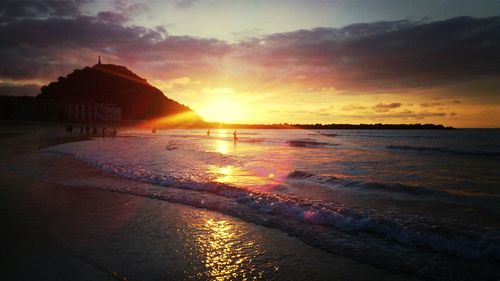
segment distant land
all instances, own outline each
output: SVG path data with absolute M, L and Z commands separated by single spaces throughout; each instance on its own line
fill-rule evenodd
M 210 123 L 206 123 L 207 128 L 241 129 L 306 129 L 323 130 L 328 129 L 359 130 L 430 130 L 450 130 L 454 129 L 453 127 L 433 124 L 383 124 L 379 123 L 375 124 L 290 124 L 286 123 L 282 124 L 229 124 L 212 122 Z
M 110 123 L 118 125 L 132 125 L 153 126 L 160 128 L 199 128 L 264 129 L 313 129 L 317 130 L 328 129 L 388 129 L 403 130 L 426 129 L 439 130 L 454 129 L 443 125 L 425 124 L 289 124 L 232 124 L 212 122 L 205 122 L 190 108 L 167 97 L 158 89 L 151 85 L 147 81 L 131 71 L 125 66 L 110 64 L 102 64 L 100 59 L 96 65 L 75 70 L 71 73 L 41 88 L 41 93 L 37 97 L 20 96 L 0 96 L 0 121 L 14 123 L 18 121 L 77 123 Z

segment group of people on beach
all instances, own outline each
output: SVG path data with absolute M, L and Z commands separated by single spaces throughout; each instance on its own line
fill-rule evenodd
M 86 126 L 80 126 L 80 135 L 89 137 L 93 136 L 94 137 L 98 136 L 98 129 L 95 125 L 91 127 L 92 126 L 88 125 Z M 73 126 L 74 125 L 70 124 L 66 126 L 66 131 L 71 137 L 73 133 Z M 113 139 L 116 137 L 117 133 L 117 129 L 115 128 L 114 127 L 110 134 Z M 106 134 L 106 127 L 103 126 L 101 130 L 102 132 L 102 138 L 105 138 Z

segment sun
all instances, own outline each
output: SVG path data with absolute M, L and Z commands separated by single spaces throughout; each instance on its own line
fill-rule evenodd
M 226 122 L 228 123 L 241 121 L 244 117 L 245 109 L 239 101 L 233 100 L 228 99 L 224 97 L 220 97 L 210 101 L 203 105 L 198 111 L 205 121 L 212 122 Z

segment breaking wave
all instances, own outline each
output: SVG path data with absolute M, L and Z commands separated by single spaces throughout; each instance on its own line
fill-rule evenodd
M 338 144 L 323 142 L 310 141 L 300 140 L 289 140 L 291 141 L 287 141 L 288 145 L 292 147 L 307 147 L 311 148 L 320 147 L 329 147 L 338 146 Z
M 304 171 L 294 170 L 287 175 L 287 178 L 292 179 L 307 179 L 316 183 L 332 185 L 343 188 L 351 188 L 371 190 L 395 193 L 400 193 L 419 196 L 427 196 L 429 195 L 439 197 L 449 197 L 453 195 L 450 193 L 433 189 L 429 189 L 396 183 L 386 183 L 366 182 L 340 178 L 333 176 L 324 176 Z
M 500 248 L 499 233 L 492 235 L 490 231 L 469 229 L 460 229 L 445 222 L 425 222 L 418 216 L 390 213 L 386 213 L 382 211 L 368 211 L 345 207 L 331 203 L 320 203 L 306 199 L 293 198 L 275 194 L 254 192 L 224 184 L 213 182 L 204 183 L 183 178 L 178 179 L 165 175 L 157 175 L 145 170 L 135 170 L 131 168 L 117 167 L 113 163 L 105 161 L 90 161 L 84 158 L 83 160 L 92 164 L 107 172 L 137 181 L 163 186 L 172 186 L 178 188 L 208 192 L 219 196 L 236 199 L 238 203 L 264 214 L 274 214 L 294 218 L 298 220 L 330 227 L 342 231 L 361 231 L 404 244 L 413 245 L 429 248 L 435 251 L 442 252 L 466 259 L 491 259 L 500 260 Z M 307 172 L 295 171 L 288 176 L 298 178 L 307 178 L 316 176 Z M 328 180 L 340 180 L 332 177 Z
M 442 153 L 459 155 L 470 156 L 500 156 L 500 152 L 477 151 L 472 151 L 456 149 L 452 149 L 440 147 L 413 146 L 403 145 L 390 145 L 385 148 L 392 150 L 415 151 L 421 153 Z

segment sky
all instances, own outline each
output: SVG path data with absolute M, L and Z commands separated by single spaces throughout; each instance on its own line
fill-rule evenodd
M 77 69 L 96 64 L 98 54 L 103 62 L 124 65 L 172 98 L 192 108 L 207 121 L 239 123 L 435 123 L 458 127 L 500 127 L 500 1 L 447 1 L 405 0 L 398 1 L 278 0 L 171 0 L 128 1 L 124 0 L 95 1 L 91 0 L 2 0 L 0 4 L 0 95 L 37 95 L 42 86 Z

